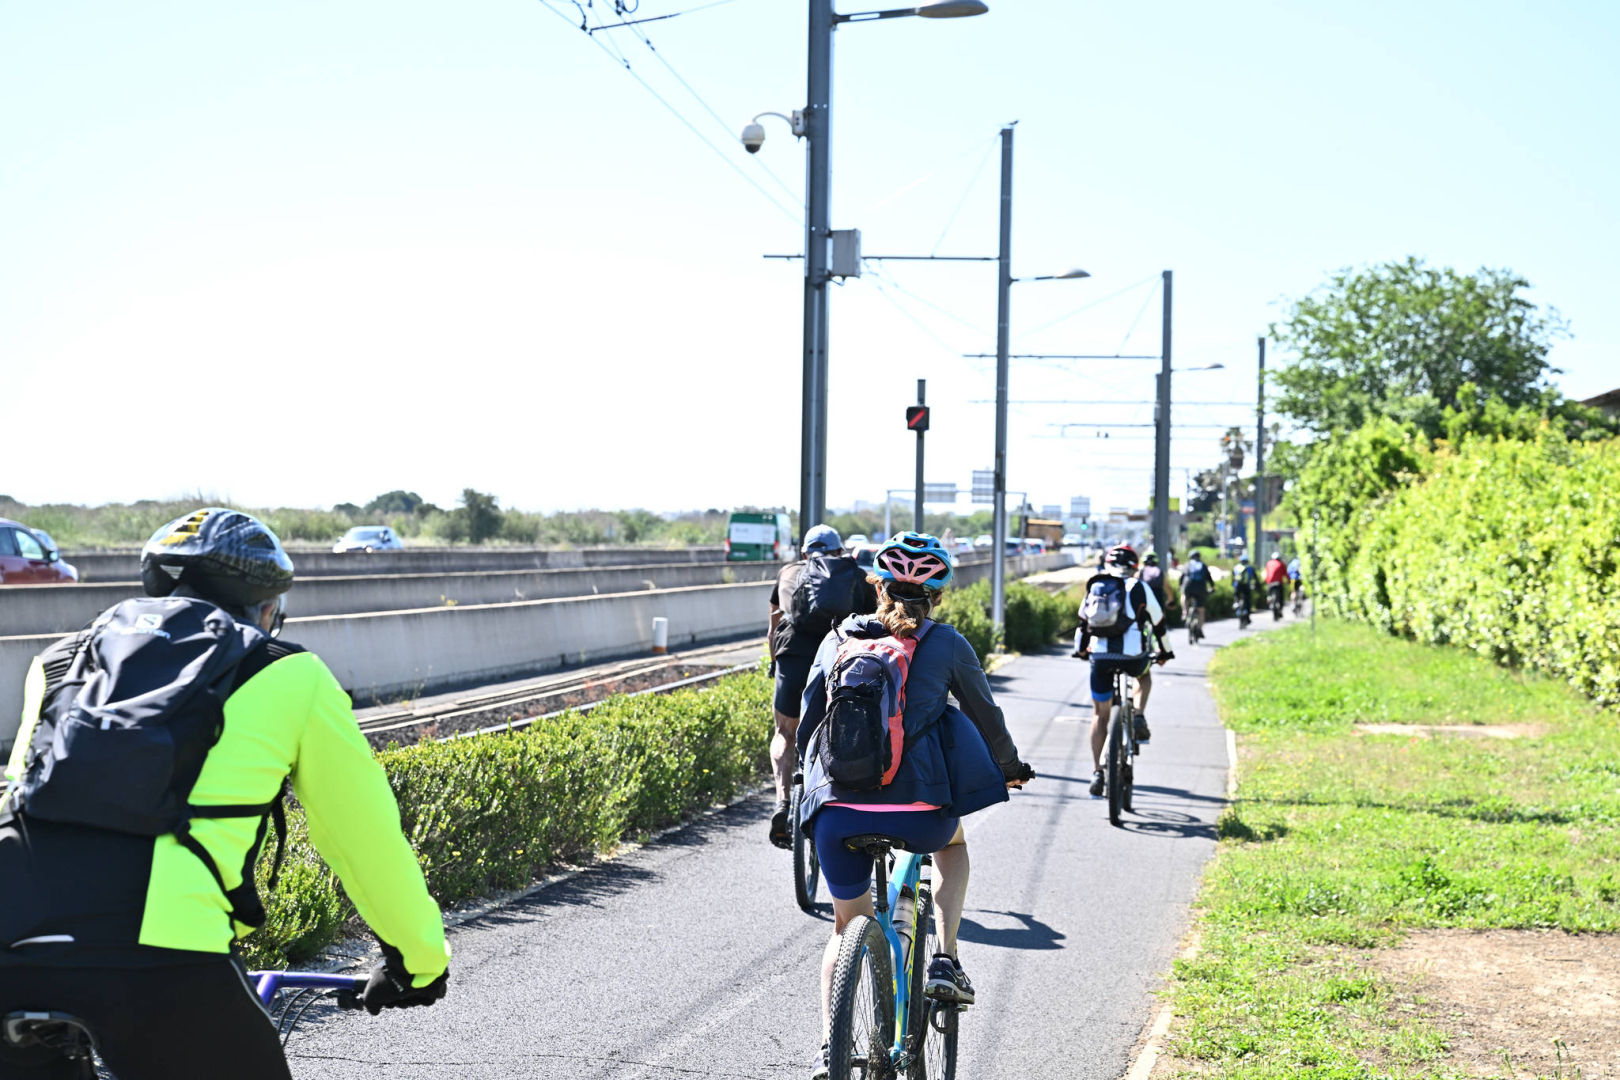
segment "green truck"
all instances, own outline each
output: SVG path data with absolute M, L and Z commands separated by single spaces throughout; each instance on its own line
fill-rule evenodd
M 735 512 L 730 515 L 725 543 L 726 561 L 788 561 L 796 556 L 790 517 L 785 513 L 759 512 Z

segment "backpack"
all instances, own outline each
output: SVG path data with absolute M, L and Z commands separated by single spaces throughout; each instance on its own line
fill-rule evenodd
M 789 605 L 789 617 L 795 636 L 805 637 L 819 643 L 833 626 L 857 611 L 860 604 L 860 588 L 864 580 L 864 572 L 856 561 L 847 557 L 820 555 L 807 558 Z
M 20 810 L 35 818 L 141 836 L 173 835 L 207 867 L 232 905 L 232 917 L 247 925 L 261 925 L 265 917 L 249 868 L 239 889 L 229 891 L 211 856 L 189 832 L 194 818 L 260 817 L 259 835 L 251 851 L 257 852 L 268 819 L 273 817 L 278 835 L 277 872 L 286 836 L 280 795 L 265 805 L 193 806 L 188 799 L 208 754 L 224 730 L 224 704 L 243 661 L 272 642 L 258 627 L 240 624 L 216 605 L 194 597 L 168 597 L 125 600 L 98 618 L 41 705 L 39 718 L 30 735 L 22 773 L 8 793 L 8 813 Z
M 1084 619 L 1091 634 L 1097 637 L 1107 637 L 1122 633 L 1128 628 L 1129 620 L 1125 613 L 1127 584 L 1124 579 L 1110 575 L 1100 575 L 1093 578 L 1081 607 L 1080 616 Z
M 861 791 L 876 790 L 891 783 L 899 769 L 905 744 L 903 717 L 905 702 L 905 683 L 915 651 L 934 624 L 926 619 L 911 638 L 846 636 L 840 629 L 838 650 L 826 681 L 828 703 L 825 717 L 819 729 L 816 752 L 829 778 L 845 788 Z
M 1207 565 L 1200 560 L 1188 563 L 1185 576 L 1188 583 L 1195 583 L 1205 586 L 1210 585 L 1211 577 Z

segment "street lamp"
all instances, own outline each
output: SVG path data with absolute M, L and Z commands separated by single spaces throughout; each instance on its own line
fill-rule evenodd
M 873 21 L 912 16 L 935 19 L 984 15 L 989 7 L 979 0 L 939 0 L 903 8 L 850 14 L 835 13 L 832 0 L 809 0 L 807 107 L 787 118 L 796 134 L 807 140 L 806 228 L 805 232 L 800 504 L 800 535 L 824 518 L 826 484 L 829 314 L 828 303 L 830 220 L 830 161 L 832 54 L 833 32 L 840 23 Z M 764 112 L 742 130 L 742 141 L 750 153 L 759 151 L 766 133 L 758 121 Z

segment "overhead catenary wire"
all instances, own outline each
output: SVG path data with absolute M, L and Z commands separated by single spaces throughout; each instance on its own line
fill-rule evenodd
M 746 182 L 797 225 L 802 224 L 802 217 L 783 205 L 765 188 L 743 170 L 734 160 L 699 131 L 697 127 L 634 70 L 627 59 L 620 53 L 606 47 L 601 40 L 587 33 L 587 38 L 613 59 L 638 83 Z M 538 0 L 546 9 L 572 26 L 572 20 L 565 14 L 553 6 L 553 0 Z

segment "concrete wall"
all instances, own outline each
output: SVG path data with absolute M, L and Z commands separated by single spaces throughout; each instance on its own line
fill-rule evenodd
M 291 616 L 318 616 L 412 609 L 440 606 L 495 603 L 738 582 L 773 580 L 781 564 L 709 562 L 553 570 L 523 570 L 441 574 L 342 576 L 300 578 L 289 593 L 288 611 Z M 0 590 L 0 636 L 69 632 L 79 629 L 105 609 L 122 600 L 143 594 L 138 583 L 7 586 Z
M 581 548 L 564 550 L 529 548 L 415 548 L 394 552 L 339 554 L 328 551 L 291 551 L 299 576 L 368 575 L 573 568 L 678 563 L 712 563 L 724 560 L 723 547 L 700 547 L 669 549 L 626 547 Z M 64 559 L 76 567 L 83 582 L 137 581 L 139 577 L 139 551 L 64 553 Z

